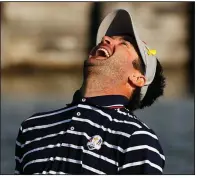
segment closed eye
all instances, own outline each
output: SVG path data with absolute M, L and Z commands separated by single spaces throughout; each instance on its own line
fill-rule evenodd
M 122 41 L 121 44 L 127 46 L 128 48 L 128 43 L 126 41 Z

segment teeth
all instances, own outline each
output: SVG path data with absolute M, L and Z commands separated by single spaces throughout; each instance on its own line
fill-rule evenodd
M 99 48 L 98 50 L 103 51 L 107 57 L 110 57 L 110 55 L 107 50 L 103 48 Z

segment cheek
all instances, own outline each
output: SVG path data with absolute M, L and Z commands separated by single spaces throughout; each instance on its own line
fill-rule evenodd
M 134 60 L 135 56 L 136 55 L 132 53 L 132 52 L 127 49 L 123 48 L 117 48 L 112 56 L 110 58 L 112 59 L 110 59 L 112 67 L 114 67 L 114 71 L 116 69 L 122 71 L 126 74 L 129 72 L 131 72 L 133 69 L 132 61 Z
M 119 74 L 121 74 L 124 78 L 128 78 L 129 72 L 130 74 L 133 69 L 131 56 L 130 54 L 125 52 L 126 51 L 120 51 L 116 53 L 113 60 L 112 59 L 113 65 L 111 66 L 115 68 L 113 70 L 117 72 L 119 72 Z
M 136 57 L 139 57 L 134 54 L 130 52 L 126 52 L 125 55 L 125 56 L 122 61 L 122 64 L 121 64 L 123 68 L 125 71 L 126 75 L 132 75 L 130 74 L 135 72 L 135 68 L 134 68 L 132 63 L 134 59 L 138 58 Z
M 116 49 L 114 55 L 116 59 L 117 60 L 123 63 L 124 62 L 125 63 L 129 63 L 129 61 L 133 59 L 130 58 L 132 57 L 130 52 L 127 50 L 122 48 L 118 48 L 117 51 Z
M 136 52 L 134 51 L 127 51 L 126 56 L 128 60 L 128 64 L 129 62 L 132 69 L 133 68 L 133 64 L 132 64 L 134 60 L 138 59 L 138 56 Z
M 124 51 L 122 54 L 122 59 L 121 57 L 122 65 L 127 69 L 132 69 L 132 61 L 134 60 L 134 56 L 128 51 Z

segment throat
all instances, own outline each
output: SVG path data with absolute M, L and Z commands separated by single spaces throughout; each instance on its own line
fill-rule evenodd
M 81 88 L 81 92 L 84 97 L 92 97 L 96 96 L 111 95 L 120 95 L 124 96 L 128 98 L 130 97 L 128 93 L 129 93 L 124 85 L 119 84 L 113 81 L 110 81 L 106 79 L 101 79 L 87 78 L 84 82 Z

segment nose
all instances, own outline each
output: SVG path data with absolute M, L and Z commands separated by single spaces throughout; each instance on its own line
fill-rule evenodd
M 104 36 L 102 39 L 102 43 L 110 45 L 113 45 L 113 39 L 112 38 L 108 36 Z

